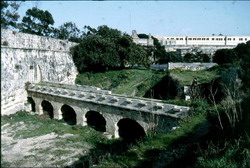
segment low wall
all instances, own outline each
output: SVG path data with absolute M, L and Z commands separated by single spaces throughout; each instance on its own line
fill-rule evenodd
M 176 63 L 160 64 L 155 64 L 151 65 L 151 69 L 156 69 L 160 70 L 161 69 L 166 70 L 164 69 L 171 70 L 176 69 L 189 70 L 196 71 L 201 70 L 208 69 L 218 64 L 214 63 L 200 63 L 196 62 L 198 63 Z

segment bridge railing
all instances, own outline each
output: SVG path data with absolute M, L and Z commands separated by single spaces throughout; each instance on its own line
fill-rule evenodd
M 55 96 L 78 100 L 86 102 L 90 102 L 92 103 L 105 105 L 128 109 L 160 115 L 170 116 L 176 118 L 182 118 L 187 116 L 189 111 L 189 107 L 175 105 L 162 103 L 159 102 L 158 103 L 156 99 L 151 100 L 153 101 L 149 101 L 133 98 L 127 98 L 121 95 L 122 96 L 113 95 L 109 94 L 105 94 L 94 92 L 90 92 L 83 90 L 73 90 L 62 88 L 58 88 L 49 86 L 45 86 L 33 84 L 30 84 L 27 88 L 28 92 L 33 92 L 43 94 L 53 95 Z

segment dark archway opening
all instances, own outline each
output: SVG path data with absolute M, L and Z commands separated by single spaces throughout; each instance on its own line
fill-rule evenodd
M 173 79 L 168 75 L 164 77 L 157 83 L 151 88 L 147 91 L 143 97 L 150 98 L 165 100 L 180 98 L 182 98 L 183 92 L 177 81 Z
M 30 97 L 29 96 L 27 101 L 29 101 L 27 102 L 31 104 L 31 111 L 34 112 L 35 112 L 35 104 L 34 100 Z
M 53 119 L 53 107 L 50 102 L 49 102 L 45 100 L 44 100 L 41 105 L 42 105 L 43 111 L 45 116 L 49 116 L 47 117 Z
M 70 125 L 75 125 L 76 123 L 76 114 L 73 108 L 67 105 L 63 105 L 61 109 L 62 113 L 62 116 L 65 122 Z
M 87 112 L 87 113 L 85 117 L 87 118 L 87 124 L 91 127 L 98 131 L 105 132 L 106 130 L 106 121 L 104 117 L 98 112 L 94 111 L 91 111 Z
M 143 128 L 140 124 L 135 121 L 131 119 L 125 118 L 126 119 L 121 119 L 117 124 L 119 128 L 118 130 L 119 134 L 119 136 L 125 140 L 126 141 L 130 142 L 134 142 L 139 140 L 143 140 L 146 134 Z

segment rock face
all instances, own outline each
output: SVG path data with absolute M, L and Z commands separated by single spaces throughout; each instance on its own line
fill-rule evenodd
M 70 48 L 78 44 L 76 43 L 62 40 L 39 36 L 16 32 L 9 30 L 1 29 L 1 100 L 1 110 L 3 115 L 14 113 L 19 110 L 25 109 L 25 103 L 27 99 L 27 94 L 25 88 L 25 83 L 27 82 L 36 83 L 42 81 L 47 81 L 63 83 L 68 84 L 74 84 L 77 73 L 78 73 L 73 61 L 72 57 L 70 53 Z

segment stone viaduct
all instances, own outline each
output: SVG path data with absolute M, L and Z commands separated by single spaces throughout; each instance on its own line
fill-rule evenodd
M 142 98 L 129 98 L 122 95 L 117 95 L 113 94 L 109 91 L 101 90 L 95 87 L 74 85 L 76 76 L 78 72 L 74 64 L 70 50 L 71 47 L 78 44 L 67 41 L 33 35 L 1 29 L 1 115 L 7 115 L 12 114 L 20 110 L 32 111 L 38 114 L 48 113 L 50 117 L 58 120 L 63 119 L 69 124 L 89 125 L 98 130 L 107 132 L 114 137 L 126 137 L 128 132 L 134 136 L 144 135 L 151 131 L 160 132 L 167 132 L 177 125 L 179 119 L 188 115 L 189 108 L 175 105 L 165 104 L 159 100 L 155 100 Z
M 159 100 L 154 99 L 132 98 L 128 98 L 121 95 L 114 95 L 109 91 L 101 90 L 98 88 L 85 86 L 61 84 L 46 82 L 35 84 L 28 84 L 26 87 L 29 99 L 33 101 L 32 105 L 33 107 L 31 111 L 34 111 L 39 114 L 44 114 L 43 103 L 46 101 L 51 106 L 50 117 L 56 119 L 63 119 L 70 124 L 78 124 L 84 126 L 88 124 L 93 126 L 102 131 L 105 131 L 117 138 L 122 134 L 118 131 L 129 129 L 131 127 L 128 131 L 133 134 L 133 130 L 136 135 L 142 134 L 146 134 L 151 131 L 158 132 L 167 132 L 178 125 L 178 121 L 179 119 L 187 116 L 189 108 L 187 107 L 161 103 Z

